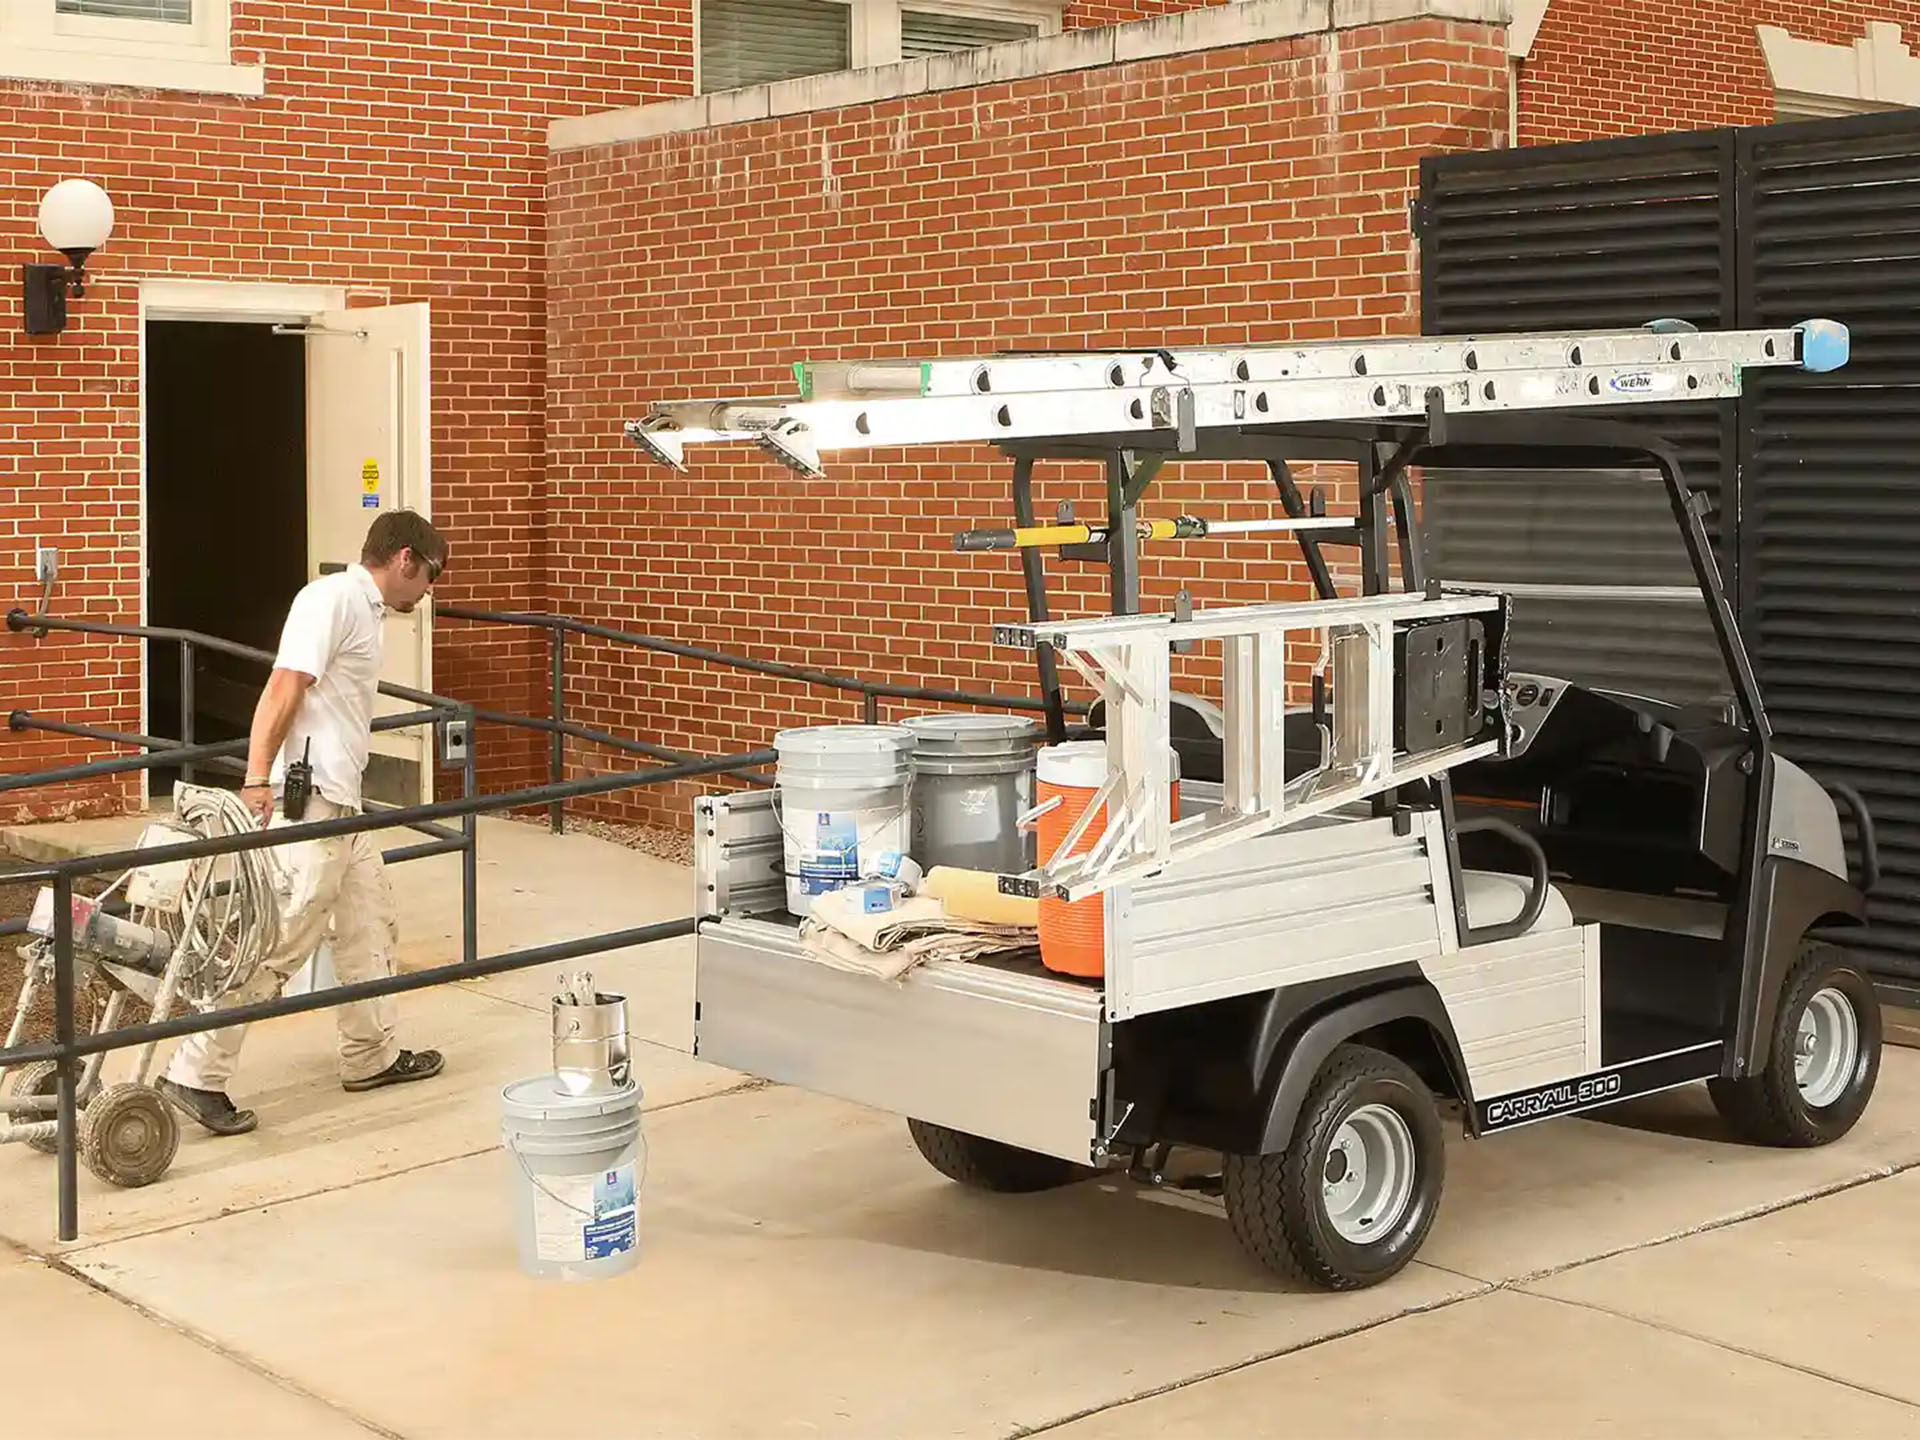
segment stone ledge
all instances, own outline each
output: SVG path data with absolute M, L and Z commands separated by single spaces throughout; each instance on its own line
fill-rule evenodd
M 1064 32 L 1058 35 L 870 68 L 845 71 L 555 121 L 548 127 L 549 150 L 565 151 L 709 129 L 730 124 L 874 103 L 912 96 L 1415 19 L 1438 18 L 1505 26 L 1513 19 L 1513 0 L 1243 0 L 1239 2 L 1115 26 Z

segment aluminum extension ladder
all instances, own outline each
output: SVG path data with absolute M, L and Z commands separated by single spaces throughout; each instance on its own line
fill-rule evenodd
M 1177 450 L 1192 450 L 1198 432 L 1318 422 L 1376 422 L 1460 414 L 1617 406 L 1737 397 L 1752 367 L 1831 372 L 1848 363 L 1850 335 L 1838 322 L 1815 320 L 1780 329 L 1704 332 L 1675 321 L 1638 330 L 1521 334 L 1192 350 L 1014 354 L 955 360 L 797 363 L 798 397 L 659 402 L 625 431 L 652 459 L 685 471 L 688 446 L 751 443 L 805 477 L 822 477 L 828 452 L 935 444 L 1175 434 Z M 995 627 L 997 643 L 1053 648 L 1106 702 L 1108 777 L 1053 861 L 1024 876 L 1001 876 L 1002 889 L 1078 900 L 1151 875 L 1173 862 L 1330 811 L 1498 752 L 1502 741 L 1477 737 L 1437 747 L 1408 745 L 1397 734 L 1396 627 L 1498 611 L 1502 595 L 1454 593 L 1439 597 L 1388 595 Z M 1224 801 L 1217 810 L 1174 821 L 1170 807 L 1171 655 L 1176 647 L 1217 639 L 1224 654 Z M 1319 765 L 1289 777 L 1284 759 L 1287 639 L 1315 633 L 1334 679 Z M 1104 806 L 1102 837 L 1084 854 L 1072 853 Z
M 657 461 L 685 471 L 689 445 L 752 443 L 805 477 L 824 478 L 823 454 L 842 450 L 1172 431 L 1187 443 L 1198 430 L 1312 422 L 1376 422 L 1446 413 L 1487 413 L 1733 398 L 1741 393 L 1743 370 L 1762 366 L 1832 371 L 1848 360 L 1849 332 L 1835 321 L 1814 320 L 1781 329 L 1701 332 L 1673 321 L 1640 330 L 1420 338 L 1218 349 L 1018 354 L 955 360 L 885 360 L 795 364 L 799 396 L 660 402 L 624 428 L 632 441 Z

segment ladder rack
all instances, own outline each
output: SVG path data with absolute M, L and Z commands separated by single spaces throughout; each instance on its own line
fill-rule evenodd
M 1173 433 L 1180 448 L 1191 449 L 1197 430 L 1304 423 L 1419 419 L 1440 412 L 1468 414 L 1724 399 L 1741 394 L 1743 371 L 1760 366 L 1826 372 L 1846 364 L 1850 336 L 1837 321 L 1811 320 L 1789 328 L 1703 332 L 1673 321 L 1637 329 L 1198 349 L 1017 353 L 951 360 L 883 360 L 796 364 L 797 396 L 659 402 L 625 432 L 651 458 L 684 471 L 689 445 L 754 444 L 805 477 L 822 478 L 827 452 L 913 445 Z

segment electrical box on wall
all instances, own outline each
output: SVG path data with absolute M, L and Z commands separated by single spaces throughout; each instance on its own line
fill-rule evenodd
M 449 719 L 440 723 L 441 744 L 441 760 L 444 765 L 455 766 L 464 764 L 468 758 L 470 738 L 468 721 L 464 719 Z

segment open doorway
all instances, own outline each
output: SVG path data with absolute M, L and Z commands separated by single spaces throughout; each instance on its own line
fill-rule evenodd
M 275 650 L 287 608 L 308 577 L 306 348 L 299 336 L 275 334 L 272 324 L 155 320 L 146 322 L 146 491 L 148 624 L 198 631 L 269 651 Z M 201 743 L 244 737 L 266 672 L 259 664 L 197 649 L 193 680 L 193 738 Z M 178 645 L 151 640 L 147 660 L 149 733 L 172 737 L 180 732 L 182 680 Z M 150 794 L 169 794 L 178 771 L 157 769 L 150 773 Z

